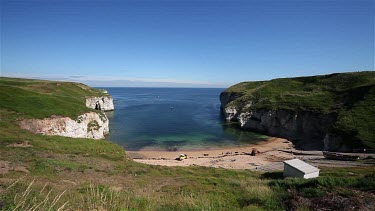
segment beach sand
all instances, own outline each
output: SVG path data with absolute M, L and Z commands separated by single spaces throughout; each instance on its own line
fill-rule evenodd
M 255 169 L 259 166 L 263 166 L 272 162 L 282 161 L 295 158 L 291 152 L 295 150 L 292 143 L 285 139 L 273 137 L 263 142 L 253 145 L 237 147 L 210 149 L 169 151 L 153 150 L 127 151 L 127 154 L 137 162 L 152 165 L 175 166 L 195 166 L 193 165 L 201 166 L 232 169 Z M 181 154 L 187 154 L 188 159 L 181 161 L 175 159 Z M 249 155 L 255 147 L 259 153 L 254 156 Z

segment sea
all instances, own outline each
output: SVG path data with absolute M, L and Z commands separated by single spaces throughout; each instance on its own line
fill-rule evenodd
M 242 146 L 256 143 L 268 137 L 252 132 L 240 130 L 236 124 L 225 122 L 221 113 L 219 95 L 225 89 L 215 88 L 122 88 L 105 88 L 114 100 L 115 111 L 106 112 L 110 122 L 110 133 L 106 139 L 121 146 L 130 151 L 147 150 L 168 150 L 168 151 L 218 148 L 232 146 Z

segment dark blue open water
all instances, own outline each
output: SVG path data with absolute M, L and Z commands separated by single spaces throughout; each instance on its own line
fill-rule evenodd
M 122 146 L 129 150 L 138 150 L 148 148 L 156 148 L 169 150 L 184 149 L 209 148 L 238 145 L 244 145 L 256 142 L 266 137 L 250 132 L 241 131 L 232 125 L 229 125 L 223 121 L 220 111 L 220 106 L 219 95 L 224 89 L 192 88 L 105 88 L 114 99 L 115 111 L 107 112 L 110 122 L 110 134 L 107 139 Z

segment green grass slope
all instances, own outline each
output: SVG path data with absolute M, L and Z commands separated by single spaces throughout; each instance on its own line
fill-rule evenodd
M 0 118 L 0 210 L 60 210 L 106 210 L 258 210 L 323 209 L 343 210 L 346 205 L 361 210 L 374 206 L 375 199 L 372 193 L 375 189 L 375 170 L 374 166 L 345 169 L 339 168 L 322 169 L 322 177 L 313 180 L 293 179 L 283 179 L 280 172 L 262 174 L 257 172 L 197 167 L 172 167 L 152 166 L 136 163 L 126 157 L 124 149 L 119 146 L 104 140 L 78 139 L 55 136 L 46 136 L 31 133 L 18 127 L 18 120 L 27 117 L 48 117 L 56 111 L 66 112 L 64 108 L 72 109 L 68 115 L 80 114 L 71 108 L 75 106 L 84 106 L 83 96 L 87 94 L 96 95 L 97 91 L 80 84 L 2 78 Z M 49 109 L 38 107 L 33 108 L 37 115 L 26 109 L 27 105 L 19 99 L 35 98 L 33 102 L 43 102 L 52 99 L 59 100 L 61 96 L 73 96 L 73 105 L 59 103 Z M 19 90 L 9 93 L 3 90 Z M 340 203 L 334 203 L 334 199 L 340 199 Z M 325 207 L 315 207 L 321 204 Z M 4 97 L 3 93 L 10 94 Z
M 375 190 L 375 167 L 362 167 L 345 169 L 339 168 L 329 168 L 323 169 L 321 178 L 311 180 L 295 179 L 283 179 L 280 172 L 262 174 L 257 172 L 198 167 L 173 167 L 151 166 L 136 163 L 126 158 L 125 151 L 120 147 L 104 140 L 74 139 L 64 137 L 35 135 L 19 129 L 16 125 L 17 120 L 21 116 L 16 113 L 0 110 L 0 162 L 7 161 L 11 163 L 13 167 L 22 166 L 27 168 L 29 172 L 15 171 L 0 175 L 0 210 L 27 210 L 36 206 L 41 206 L 40 210 L 56 210 L 63 206 L 68 210 L 282 210 L 294 208 L 317 209 L 314 202 L 318 201 L 331 202 L 325 197 L 338 198 L 347 204 L 340 204 L 332 203 L 319 208 L 343 209 L 348 204 L 358 209 L 364 206 L 373 206 L 375 200 L 371 192 Z M 33 147 L 13 147 L 9 145 L 26 141 Z
M 12 111 L 22 114 L 26 117 L 33 118 L 44 118 L 53 115 L 60 115 L 74 118 L 88 111 L 93 111 L 85 106 L 85 96 L 99 96 L 103 94 L 100 91 L 82 84 L 67 82 L 61 82 L 38 80 L 8 78 L 0 77 L 0 108 L 6 109 Z
M 240 97 L 228 104 L 243 107 L 247 102 L 252 101 L 253 105 L 250 109 L 284 109 L 294 111 L 310 111 L 324 113 L 338 113 L 338 118 L 334 129 L 337 133 L 344 134 L 354 141 L 360 141 L 366 146 L 375 148 L 375 71 L 365 71 L 363 72 L 342 73 L 318 76 L 276 79 L 268 81 L 250 82 L 245 82 L 237 84 L 224 91 L 224 94 L 234 93 Z

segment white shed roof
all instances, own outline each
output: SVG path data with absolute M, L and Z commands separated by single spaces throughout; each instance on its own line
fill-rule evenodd
M 284 161 L 284 164 L 286 164 L 306 174 L 312 173 L 318 171 L 319 171 L 319 169 L 301 160 L 297 159 L 294 159 L 290 160 Z

